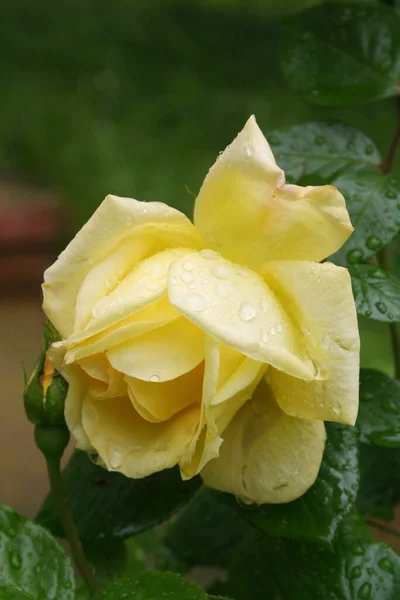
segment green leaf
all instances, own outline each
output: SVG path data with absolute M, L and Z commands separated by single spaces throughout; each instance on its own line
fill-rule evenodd
M 66 553 L 52 536 L 40 526 L 31 522 L 4 505 L 0 505 L 0 597 L 4 600 L 72 600 L 76 591 L 72 566 Z
M 227 592 L 240 600 L 398 600 L 400 593 L 400 557 L 390 548 L 384 544 L 374 541 L 364 523 L 359 517 L 350 516 L 345 519 L 340 526 L 332 549 L 316 544 L 297 542 L 260 536 L 251 536 L 236 554 L 230 567 Z
M 349 266 L 349 270 L 352 280 L 352 285 L 358 314 L 380 321 L 389 322 L 393 322 L 400 321 L 400 280 L 388 271 L 373 265 L 363 265 Z
M 354 127 L 338 122 L 311 121 L 282 130 L 273 131 L 268 136 L 268 140 L 272 147 L 277 163 L 285 172 L 287 182 L 300 182 L 304 185 L 313 184 L 311 185 L 325 184 L 337 176 L 345 169 L 350 166 L 361 168 L 368 164 L 377 167 L 381 162 L 381 157 L 372 140 Z
M 361 470 L 360 487 L 357 502 L 358 509 L 363 514 L 386 519 L 390 521 L 394 518 L 394 513 L 393 508 L 400 503 L 400 449 L 392 449 L 360 444 L 360 462 Z
M 110 585 L 97 596 L 101 600 L 157 600 L 161 599 L 170 600 L 206 600 L 207 595 L 192 582 L 175 573 L 154 571 L 141 574 L 135 578 L 123 578 L 114 582 Z
M 400 230 L 400 182 L 394 177 L 381 175 L 375 168 L 366 166 L 362 170 L 352 167 L 348 168 L 330 182 L 342 192 L 346 200 L 346 204 L 355 230 L 349 239 L 339 251 L 333 255 L 332 260 L 339 264 L 346 265 L 359 263 L 374 255 L 391 241 Z
M 309 102 L 323 106 L 347 106 L 361 104 L 380 98 L 398 95 L 400 76 L 400 17 L 395 11 L 376 2 L 361 5 L 329 2 L 303 13 L 293 21 L 282 55 L 283 70 L 289 84 L 297 91 L 301 92 Z
M 385 447 L 400 448 L 400 382 L 384 373 L 373 369 L 361 369 L 360 374 L 360 403 L 359 412 L 356 424 L 360 433 L 360 441 L 369 444 L 373 444 Z
M 166 538 L 166 543 L 175 555 L 189 566 L 216 566 L 227 567 L 235 546 L 241 541 L 250 528 L 249 524 L 240 517 L 236 509 L 225 502 L 225 495 L 204 486 L 196 495 L 171 526 Z
M 264 533 L 274 536 L 295 538 L 303 540 L 318 540 L 323 542 L 330 543 L 340 522 L 346 514 L 350 512 L 356 499 L 359 481 L 357 433 L 354 428 L 336 424 L 327 424 L 328 438 L 319 474 L 315 483 L 306 494 L 297 500 L 286 504 L 266 504 L 248 509 L 242 508 L 240 513 Z
M 84 452 L 76 451 L 63 472 L 63 481 L 68 494 L 79 533 L 83 539 L 94 539 L 116 537 L 129 537 L 167 519 L 188 502 L 201 484 L 200 478 L 196 478 L 183 482 L 177 469 L 169 469 L 140 480 L 129 479 L 120 473 L 110 472 L 92 463 Z M 53 499 L 48 495 L 36 519 L 38 523 L 49 529 L 54 535 L 63 536 L 64 534 Z

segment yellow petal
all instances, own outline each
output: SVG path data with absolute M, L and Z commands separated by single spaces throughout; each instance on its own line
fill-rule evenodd
M 138 415 L 128 397 L 114 399 L 110 401 L 95 401 L 90 396 L 86 396 L 83 403 L 82 420 L 84 429 L 91 443 L 109 470 L 116 470 L 132 478 L 141 478 L 161 470 L 172 467 L 177 464 L 193 436 L 198 423 L 200 410 L 199 406 L 190 407 L 182 411 L 167 421 L 160 423 L 150 423 Z
M 202 388 L 204 369 L 204 364 L 202 363 L 190 371 L 181 376 L 169 381 L 161 382 L 148 382 L 132 377 L 125 376 L 125 380 L 128 386 L 129 396 L 136 411 L 145 419 L 152 422 L 159 422 L 167 420 L 180 411 L 192 404 L 201 404 Z
M 83 359 L 79 361 L 79 366 L 90 376 L 88 387 L 89 392 L 94 398 L 105 399 L 123 395 L 126 395 L 126 386 L 123 374 L 112 368 L 109 362 L 104 354 L 98 354 Z
M 89 273 L 103 261 L 104 273 L 113 278 L 110 284 L 112 288 L 119 274 L 112 275 L 116 260 L 111 259 L 111 263 L 107 264 L 107 258 L 119 249 L 121 244 L 130 238 L 133 240 L 144 239 L 146 248 L 148 241 L 153 240 L 155 252 L 168 247 L 186 247 L 198 249 L 203 246 L 200 234 L 182 213 L 161 203 L 143 203 L 132 199 L 108 196 L 95 213 L 61 254 L 56 262 L 45 272 L 43 288 L 44 301 L 43 307 L 46 314 L 64 338 L 68 337 L 73 331 L 76 315 L 76 303 L 79 291 Z M 90 302 L 102 296 L 104 282 L 100 282 L 94 291 Z M 80 324 L 84 323 L 88 313 L 89 301 L 78 317 Z M 122 270 L 129 269 L 129 256 Z
M 237 414 L 225 431 L 219 457 L 211 461 L 203 468 L 201 475 L 206 484 L 213 488 L 234 494 L 247 502 L 260 504 L 265 503 L 282 503 L 289 502 L 303 495 L 316 479 L 322 459 L 326 437 L 323 422 L 296 418 L 286 415 L 278 406 L 268 385 L 263 379 L 253 394 L 253 399 L 247 402 Z
M 349 274 L 347 270 L 329 263 L 320 264 L 290 261 L 265 263 L 264 273 L 267 283 L 276 293 L 292 316 L 297 325 L 305 334 L 309 354 L 314 361 L 319 377 L 314 381 L 304 382 L 272 369 L 268 371 L 268 377 L 279 405 L 287 413 L 294 416 L 354 424 L 357 416 L 358 406 L 359 360 L 359 337 L 356 313 Z
M 304 188 L 292 185 L 284 185 L 284 173 L 276 164 L 269 145 L 252 116 L 242 131 L 218 159 L 207 175 L 195 204 L 195 224 L 203 235 L 208 246 L 216 249 L 232 261 L 245 265 L 257 271 L 266 260 L 311 260 L 320 261 L 340 248 L 353 231 L 343 197 L 334 186 L 310 187 Z
M 183 478 L 191 477 L 199 472 L 208 461 L 218 456 L 219 450 L 222 440 L 220 436 L 228 424 L 244 403 L 251 395 L 266 368 L 262 363 L 243 356 L 235 350 L 217 342 L 207 337 L 205 347 L 206 351 L 201 413 L 200 420 L 196 435 L 193 439 L 180 465 Z
M 94 449 L 83 427 L 82 420 L 82 411 L 84 400 L 87 394 L 89 382 L 83 371 L 78 366 L 74 366 L 68 369 L 68 380 L 69 384 L 68 391 L 65 402 L 65 418 L 68 428 L 75 439 L 77 448 L 88 452 Z
M 112 366 L 125 374 L 145 381 L 156 382 L 169 381 L 193 369 L 204 360 L 204 335 L 201 330 L 186 319 L 182 317 L 169 324 L 144 334 L 132 340 L 111 348 L 106 354 Z
M 297 335 L 296 329 L 274 294 L 257 274 L 232 263 L 209 250 L 205 250 L 174 261 L 171 265 L 169 273 L 168 294 L 171 303 L 189 319 L 212 337 L 252 359 L 268 363 L 292 375 L 306 379 L 312 379 L 315 374 L 302 345 L 302 336 Z

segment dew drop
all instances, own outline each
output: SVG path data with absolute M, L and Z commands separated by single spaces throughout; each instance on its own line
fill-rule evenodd
M 380 239 L 373 235 L 372 235 L 370 236 L 369 236 L 366 242 L 367 247 L 372 250 L 378 249 L 382 244 Z
M 214 267 L 211 270 L 212 275 L 219 279 L 228 279 L 230 275 L 230 270 L 224 265 L 218 265 Z
M 252 305 L 245 303 L 246 304 L 242 304 L 239 311 L 239 315 L 240 319 L 246 322 L 252 320 L 256 315 L 256 311 L 254 307 Z
M 271 335 L 276 335 L 276 331 L 275 327 L 271 327 L 269 331 L 270 331 Z
M 246 148 L 246 152 L 248 157 L 249 157 L 253 156 L 255 151 L 254 147 L 252 143 L 249 143 Z
M 200 312 L 206 308 L 207 304 L 206 300 L 200 294 L 192 293 L 193 294 L 188 294 L 185 298 L 185 303 L 188 309 L 196 312 Z
M 350 250 L 347 255 L 347 259 L 350 264 L 355 264 L 362 261 L 364 254 L 362 250 L 357 248 Z
M 392 398 L 388 397 L 382 400 L 382 408 L 387 412 L 391 414 L 397 415 L 399 412 L 399 408 L 397 403 Z
M 359 566 L 355 566 L 352 570 L 350 576 L 351 579 L 357 579 L 361 577 L 362 575 L 362 571 L 360 567 Z
M 386 198 L 391 199 L 393 199 L 397 197 L 397 195 L 396 191 L 388 189 L 385 194 Z
M 194 266 L 192 262 L 190 261 L 184 261 L 182 265 L 185 270 L 188 271 L 192 271 L 194 268 Z
M 153 383 L 160 382 L 160 378 L 159 375 L 155 374 L 154 374 L 150 376 L 149 381 Z
M 365 552 L 365 550 L 362 544 L 358 542 L 354 542 L 351 547 L 351 552 L 352 552 L 354 556 L 363 556 Z
M 215 287 L 215 292 L 218 297 L 222 299 L 229 297 L 230 293 L 230 289 L 229 285 L 222 282 L 218 282 Z
M 267 330 L 263 329 L 261 329 L 260 332 L 260 337 L 261 341 L 265 344 L 268 342 L 268 334 Z
M 282 325 L 278 323 L 276 326 L 276 331 L 277 333 L 281 333 L 282 331 Z
M 378 563 L 381 569 L 389 573 L 393 573 L 393 564 L 390 560 L 386 558 L 382 558 Z
M 385 314 L 387 311 L 387 307 L 385 303 L 380 301 L 375 304 L 375 305 L 377 309 L 381 314 Z
M 185 283 L 189 283 L 193 281 L 193 276 L 191 272 L 187 271 L 180 275 L 180 279 Z
M 370 600 L 371 596 L 372 587 L 370 583 L 369 582 L 365 582 L 360 588 L 358 592 L 358 598 L 361 600 Z
M 122 462 L 122 455 L 119 451 L 113 450 L 111 456 L 109 460 L 110 461 L 110 465 L 113 469 L 117 469 L 121 466 Z
M 269 137 L 268 135 L 268 142 L 273 146 L 279 146 L 281 145 L 281 141 L 279 137 L 277 135 L 273 134 L 272 133 Z
M 19 555 L 15 553 L 14 552 L 11 556 L 11 562 L 12 566 L 16 568 L 20 568 L 21 566 L 21 559 Z
M 314 139 L 316 145 L 323 145 L 325 141 L 325 138 L 323 136 L 319 135 L 317 137 L 316 135 L 315 141 Z
M 34 569 L 36 574 L 40 574 L 42 571 L 42 566 L 40 563 L 36 565 L 35 569 Z
M 246 510 L 252 510 L 256 508 L 258 504 L 253 503 L 252 501 L 246 498 L 238 496 L 236 496 L 236 500 L 240 507 Z
M 237 274 L 242 277 L 247 277 L 248 275 L 248 271 L 242 268 L 240 268 L 239 270 L 238 268 Z
M 216 259 L 219 255 L 215 252 L 213 250 L 207 249 L 205 249 L 200 251 L 200 255 L 204 258 L 210 260 Z
M 194 283 L 190 283 L 192 284 L 189 284 L 188 288 L 192 290 L 194 290 L 196 287 Z
M 260 302 L 260 306 L 262 311 L 265 312 L 267 311 L 269 307 L 269 303 L 266 299 L 262 299 Z
M 367 145 L 365 149 L 365 153 L 368 155 L 369 155 L 373 154 L 374 150 L 374 146 L 370 144 L 371 145 Z

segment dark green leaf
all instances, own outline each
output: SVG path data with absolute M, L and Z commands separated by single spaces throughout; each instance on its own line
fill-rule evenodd
M 230 600 L 226 597 L 213 595 L 209 595 L 207 596 L 208 600 Z
M 359 481 L 357 433 L 354 428 L 335 424 L 327 424 L 328 438 L 319 474 L 315 483 L 306 494 L 297 500 L 286 504 L 266 504 L 250 509 L 243 508 L 240 513 L 263 532 L 270 535 L 294 538 L 305 540 L 319 540 L 325 542 L 331 541 L 340 522 L 346 514 L 350 512 L 356 499 Z M 231 505 L 237 504 L 234 499 L 230 499 Z
M 380 321 L 389 322 L 393 322 L 400 321 L 400 280 L 389 272 L 373 265 L 366 265 L 354 265 L 348 268 L 352 278 L 352 285 L 358 314 Z
M 166 470 L 143 479 L 133 480 L 115 472 L 109 472 L 91 462 L 84 452 L 76 451 L 63 472 L 63 481 L 70 499 L 74 515 L 81 537 L 85 539 L 94 539 L 116 537 L 128 537 L 168 519 L 171 515 L 187 503 L 201 484 L 199 477 L 183 483 L 177 469 Z M 40 524 L 46 527 L 55 535 L 60 536 L 64 535 L 53 500 L 50 495 L 45 501 L 36 519 Z
M 157 600 L 161 599 L 170 600 L 206 600 L 206 594 L 192 582 L 175 573 L 152 571 L 153 572 L 144 573 L 135 578 L 123 578 L 114 582 L 110 585 L 98 595 L 99 600 Z
M 315 185 L 329 182 L 348 166 L 358 167 L 362 168 L 366 165 L 379 165 L 381 161 L 379 152 L 372 141 L 364 134 L 352 126 L 337 122 L 317 122 L 313 121 L 285 129 L 271 132 L 268 136 L 268 140 L 272 147 L 277 163 L 285 171 L 287 182 L 300 182 L 304 185 L 310 184 Z
M 304 94 L 308 101 L 323 106 L 345 106 L 361 104 L 380 98 L 398 95 L 400 76 L 400 17 L 395 11 L 376 2 L 361 5 L 329 2 L 303 13 L 295 19 L 288 35 L 282 58 L 283 70 L 290 85 L 296 90 Z
M 353 226 L 355 230 L 343 247 L 331 258 L 339 264 L 345 265 L 359 263 L 374 255 L 394 238 L 400 230 L 400 183 L 396 178 L 379 174 L 375 168 L 366 166 L 362 170 L 351 167 L 342 172 L 339 176 L 331 181 L 344 195 Z
M 385 373 L 372 369 L 361 369 L 360 376 L 360 407 L 356 425 L 359 429 L 361 442 L 373 444 L 385 447 L 400 448 L 400 382 L 394 379 Z
M 5 600 L 72 600 L 76 591 L 72 566 L 65 552 L 51 535 L 41 527 L 31 522 L 4 505 L 0 505 L 0 599 Z
M 400 449 L 392 449 L 360 444 L 360 458 L 361 472 L 360 487 L 357 502 L 358 509 L 364 514 L 392 520 L 394 516 L 393 508 L 400 503 Z
M 182 512 L 175 523 L 173 523 L 167 535 L 166 542 L 176 556 L 188 565 L 193 566 L 197 565 L 204 566 L 227 566 L 235 547 L 244 537 L 249 530 L 249 524 L 240 517 L 236 509 L 228 505 L 224 499 L 225 495 L 205 487 L 203 487 Z
M 360 518 L 351 516 L 346 518 L 340 526 L 332 549 L 316 544 L 294 542 L 290 540 L 269 538 L 264 536 L 250 537 L 237 553 L 230 566 L 227 593 L 240 600 L 398 600 L 400 592 L 400 557 L 389 547 L 372 539 L 368 530 Z

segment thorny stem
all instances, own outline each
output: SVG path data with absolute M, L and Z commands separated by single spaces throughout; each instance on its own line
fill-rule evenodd
M 366 519 L 366 523 L 372 527 L 380 531 L 398 539 L 400 539 L 400 531 L 392 527 L 376 521 L 372 519 Z
M 61 476 L 60 459 L 46 459 L 48 474 L 52 493 L 55 500 L 61 521 L 69 542 L 70 550 L 73 558 L 82 578 L 91 594 L 94 595 L 98 590 L 93 574 L 89 566 L 82 547 L 72 513 L 70 505 L 65 493 Z
M 398 122 L 389 150 L 386 161 L 381 166 L 382 173 L 386 174 L 391 171 L 398 145 L 400 141 L 400 103 L 398 103 Z M 395 371 L 395 375 L 397 379 L 400 379 L 400 346 L 397 329 L 395 323 L 390 323 L 389 326 Z M 388 247 L 386 246 L 380 253 L 380 264 L 384 269 L 389 270 L 390 265 Z

